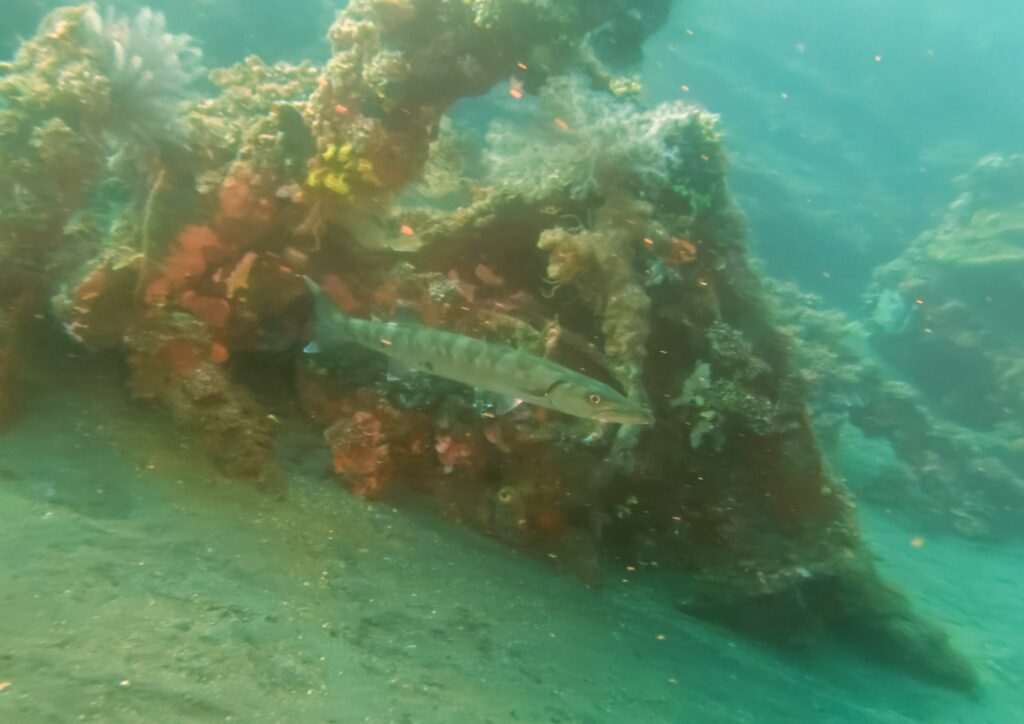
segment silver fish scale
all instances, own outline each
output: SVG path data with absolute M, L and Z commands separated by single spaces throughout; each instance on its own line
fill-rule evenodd
M 382 323 L 339 316 L 335 318 L 344 324 L 345 332 L 353 341 L 374 349 L 411 367 L 467 384 L 518 396 L 529 401 L 543 398 L 543 394 L 566 370 L 550 365 L 547 361 L 504 347 L 473 338 L 430 328 L 392 323 Z
M 406 366 L 491 392 L 574 415 L 607 422 L 650 424 L 654 418 L 644 405 L 634 402 L 607 385 L 549 360 L 507 347 L 467 336 L 416 325 L 378 322 L 350 317 L 342 312 L 312 280 L 305 278 L 306 283 L 314 297 L 318 318 L 318 337 L 330 345 L 349 341 L 379 352 Z

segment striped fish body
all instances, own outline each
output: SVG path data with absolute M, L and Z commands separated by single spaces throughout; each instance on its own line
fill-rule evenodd
M 340 316 L 334 319 L 339 341 L 349 341 L 379 352 L 414 370 L 425 372 L 532 404 L 551 407 L 545 393 L 568 374 L 578 376 L 581 382 L 590 378 L 549 361 L 524 352 L 471 337 L 413 324 L 387 323 Z
M 377 351 L 410 368 L 449 379 L 510 398 L 574 415 L 606 422 L 650 423 L 652 419 L 647 409 L 623 396 L 612 387 L 546 359 L 504 346 L 466 336 L 418 325 L 360 319 L 344 314 L 315 283 L 305 278 L 316 303 L 316 330 L 318 347 L 328 350 L 341 344 L 352 343 Z

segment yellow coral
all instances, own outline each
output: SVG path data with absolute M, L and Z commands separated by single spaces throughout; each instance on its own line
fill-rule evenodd
M 355 163 L 355 168 L 361 179 L 366 182 L 373 185 L 379 186 L 380 182 L 375 173 L 372 163 L 367 159 L 360 159 Z
M 333 172 L 325 175 L 322 182 L 323 186 L 327 189 L 339 195 L 348 195 L 350 192 L 350 188 L 344 177 L 344 172 Z
M 327 145 L 321 153 L 322 164 L 309 171 L 306 180 L 306 185 L 312 188 L 322 187 L 338 195 L 346 196 L 352 193 L 351 185 L 353 182 L 373 185 L 380 185 L 371 162 L 366 159 L 353 157 L 353 146 L 351 142 L 340 145 L 333 143 Z
M 634 97 L 640 95 L 643 91 L 643 86 L 636 77 L 620 77 L 610 79 L 609 84 L 609 91 L 614 95 L 618 97 Z
M 323 182 L 326 173 L 326 169 L 321 167 L 310 170 L 306 179 L 306 185 L 312 188 L 320 186 Z

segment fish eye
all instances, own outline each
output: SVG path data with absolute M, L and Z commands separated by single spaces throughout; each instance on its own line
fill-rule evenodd
M 588 397 L 590 404 L 594 405 L 598 405 L 602 403 L 602 399 L 601 395 L 595 393 L 591 393 Z

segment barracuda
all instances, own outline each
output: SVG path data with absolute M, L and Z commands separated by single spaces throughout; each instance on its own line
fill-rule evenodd
M 626 397 L 608 385 L 551 361 L 517 350 L 470 337 L 413 324 L 364 320 L 344 314 L 324 291 L 308 277 L 303 277 L 315 301 L 316 339 L 310 350 L 327 350 L 350 342 L 377 351 L 410 368 L 446 378 L 513 399 L 576 416 L 607 423 L 650 424 L 654 419 L 647 407 Z

